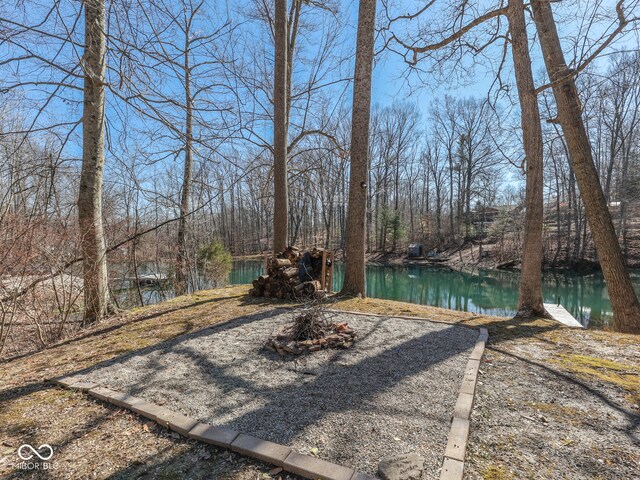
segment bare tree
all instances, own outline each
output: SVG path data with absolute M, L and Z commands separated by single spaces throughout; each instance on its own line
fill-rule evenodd
M 371 83 L 373 64 L 376 6 L 376 0 L 360 0 L 359 7 L 354 78 L 350 162 L 350 168 L 345 257 L 345 274 L 342 294 L 366 296 L 366 280 L 365 271 L 365 230 L 369 160 L 369 130 L 371 103 Z
M 443 102 L 436 101 L 431 107 L 431 118 L 434 125 L 435 139 L 443 148 L 446 153 L 448 168 L 449 193 L 448 197 L 449 219 L 449 229 L 450 235 L 455 236 L 454 217 L 454 199 L 455 147 L 458 134 L 456 129 L 457 123 L 457 109 L 455 108 L 454 99 L 446 95 Z
M 433 139 L 431 144 L 428 144 L 426 151 L 422 154 L 425 172 L 430 176 L 429 180 L 433 182 L 433 186 L 435 195 L 435 204 L 436 226 L 435 230 L 436 236 L 436 245 L 438 249 L 442 249 L 443 239 L 443 232 L 442 219 L 444 199 L 443 194 L 446 182 L 447 165 L 441 157 L 440 150 L 437 142 Z M 430 187 L 430 182 L 426 181 L 423 187 L 428 191 Z
M 525 231 L 522 249 L 522 265 L 520 278 L 517 316 L 526 318 L 534 316 L 545 317 L 549 316 L 544 307 L 542 298 L 543 216 L 543 150 L 541 120 L 531 67 L 523 1 L 519 0 L 509 0 L 508 18 L 515 75 L 521 111 L 521 124 L 525 157 L 526 184 L 525 213 Z
M 272 245 L 274 208 L 273 97 L 274 1 L 256 0 L 239 13 L 243 20 L 233 23 L 208 0 L 137 0 L 130 2 L 106 2 L 106 47 L 102 123 L 105 162 L 101 218 L 114 298 L 125 307 L 149 301 L 151 293 L 134 287 L 129 294 L 117 291 L 131 275 L 151 270 L 164 273 L 178 263 L 178 290 L 208 286 L 196 259 L 200 248 L 220 239 L 233 254 L 262 253 Z M 512 176 L 522 165 L 497 160 L 525 157 L 527 187 L 533 190 L 539 146 L 526 56 L 526 30 L 510 11 L 522 12 L 520 1 L 425 3 L 431 18 L 412 34 L 393 20 L 394 30 L 409 40 L 395 41 L 382 29 L 390 47 L 406 51 L 407 68 L 424 72 L 425 85 L 434 84 L 432 75 L 445 74 L 453 82 L 472 78 L 448 67 L 493 68 L 496 78 L 489 101 L 442 96 L 433 102 L 433 113 L 419 118 L 420 106 L 410 100 L 372 107 L 366 184 L 365 235 L 368 253 L 401 253 L 410 241 L 446 252 L 453 261 L 487 267 L 521 257 L 528 292 L 536 292 L 539 221 L 525 228 L 538 213 L 538 193 L 511 186 Z M 13 351 L 14 319 L 30 318 L 37 347 L 50 343 L 43 317 L 75 319 L 71 299 L 79 289 L 50 279 L 68 279 L 71 266 L 81 262 L 78 217 L 79 166 L 82 80 L 97 80 L 82 57 L 84 3 L 5 2 L 0 8 L 0 227 L 0 277 L 9 285 L 0 295 L 0 345 L 9 338 L 5 351 Z M 353 58 L 341 2 L 287 1 L 286 103 L 287 241 L 303 247 L 322 244 L 331 249 L 344 249 L 346 232 L 359 226 L 347 216 L 350 119 L 348 93 Z M 585 129 L 593 147 L 593 158 L 628 266 L 639 266 L 637 224 L 640 169 L 640 125 L 636 51 L 624 55 L 609 49 L 610 70 L 603 69 L 603 60 L 586 69 L 578 59 L 602 51 L 582 29 L 574 39 L 576 79 Z M 550 267 L 592 267 L 597 258 L 576 175 L 568 160 L 569 147 L 559 123 L 542 123 L 545 144 L 543 257 Z M 523 117 L 492 114 L 509 94 L 501 63 L 510 67 L 509 54 L 514 62 Z M 555 117 L 551 87 L 542 83 L 535 89 L 544 117 Z M 60 292 L 61 306 L 52 311 L 36 297 L 48 288 Z M 524 147 L 502 141 L 515 122 L 520 123 Z M 358 139 L 354 139 L 353 172 L 356 179 Z M 87 103 L 86 132 L 90 138 L 91 103 Z M 350 191 L 353 196 L 363 187 L 357 181 Z M 33 301 L 40 315 L 27 311 Z M 411 23 L 414 14 L 397 17 Z
M 176 294 L 181 295 L 187 293 L 187 283 L 188 265 L 186 236 L 188 227 L 188 218 L 187 214 L 190 210 L 193 162 L 193 98 L 191 90 L 192 86 L 191 76 L 192 72 L 190 65 L 192 52 L 191 51 L 192 34 L 191 29 L 193 19 L 203 2 L 185 13 L 184 32 L 184 48 L 182 69 L 185 92 L 185 132 L 183 178 L 180 206 L 180 220 L 178 225 L 176 271 L 176 280 L 175 284 Z
M 275 0 L 274 25 L 275 52 L 274 75 L 274 95 L 273 99 L 274 113 L 273 119 L 274 133 L 273 151 L 274 159 L 274 206 L 273 249 L 274 253 L 282 251 L 287 247 L 289 211 L 287 161 L 287 123 L 288 100 L 287 90 L 288 58 L 287 9 L 286 0 Z
M 464 218 L 465 233 L 464 238 L 465 242 L 471 239 L 472 201 L 477 181 L 488 175 L 496 174 L 495 168 L 501 159 L 495 155 L 497 135 L 492 133 L 493 122 L 490 115 L 492 111 L 487 101 L 482 101 L 472 98 L 458 100 L 456 107 L 459 111 L 457 117 L 458 146 L 457 155 L 460 184 L 458 189 L 459 195 L 459 217 Z
M 113 49 L 121 60 L 117 75 L 121 86 L 113 92 L 136 112 L 142 121 L 136 132 L 143 138 L 150 137 L 150 141 L 167 144 L 166 148 L 150 155 L 149 163 L 170 157 L 182 160 L 182 176 L 177 181 L 176 209 L 179 217 L 176 234 L 175 273 L 174 286 L 177 294 L 184 294 L 197 283 L 194 273 L 196 244 L 192 229 L 193 184 L 194 170 L 203 162 L 211 161 L 219 155 L 225 141 L 236 128 L 236 116 L 229 106 L 233 104 L 234 93 L 224 74 L 234 60 L 229 47 L 234 29 L 232 22 L 223 15 L 217 15 L 213 6 L 206 0 L 182 0 L 170 3 L 159 0 L 138 1 L 139 17 L 121 19 L 116 23 L 121 35 L 112 40 Z M 212 239 L 202 238 L 207 246 Z
M 575 82 L 574 72 L 566 65 L 550 3 L 546 1 L 536 0 L 531 3 L 545 63 L 557 105 L 557 120 L 561 126 L 568 146 L 570 160 L 584 201 L 586 213 L 603 271 L 612 305 L 615 330 L 623 332 L 640 332 L 640 305 L 632 284 L 616 234 L 594 163 L 590 143 L 582 117 L 582 109 Z M 622 1 L 617 6 L 621 24 L 626 22 L 622 8 Z
M 85 4 L 84 96 L 83 119 L 83 157 L 78 202 L 78 212 L 83 262 L 84 298 L 84 318 L 86 323 L 100 321 L 109 311 L 109 298 L 106 251 L 102 220 L 102 193 L 104 166 L 105 104 L 106 36 L 105 5 L 103 0 L 88 0 Z

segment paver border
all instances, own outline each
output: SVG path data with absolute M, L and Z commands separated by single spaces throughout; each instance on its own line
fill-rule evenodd
M 470 419 L 476 392 L 477 380 L 480 363 L 489 337 L 487 328 L 481 328 L 473 350 L 468 360 L 457 401 L 454 409 L 452 422 L 444 455 L 442 467 L 440 473 L 440 480 L 459 480 L 463 479 L 464 463 L 470 428 Z
M 268 441 L 229 429 L 200 422 L 164 407 L 96 383 L 78 380 L 71 374 L 50 380 L 55 384 L 64 388 L 80 391 L 100 400 L 131 411 L 149 419 L 185 437 L 218 446 L 282 468 L 286 471 L 311 480 L 375 480 L 377 477 L 312 456 L 301 453 L 287 446 Z M 454 411 L 439 480 L 461 480 L 464 467 L 464 458 L 469 432 L 469 420 L 473 404 L 480 360 L 484 352 L 485 344 L 488 339 L 488 332 L 486 328 L 480 328 L 480 333 L 468 362 Z M 457 326 L 477 330 L 475 327 L 417 317 L 365 313 L 330 309 L 331 312 L 347 314 L 426 321 Z M 240 440 L 251 440 L 248 446 L 240 446 Z
M 93 382 L 75 381 L 72 375 L 51 379 L 51 381 L 61 387 L 84 392 L 97 399 L 130 410 L 159 424 L 187 438 L 211 444 L 282 468 L 287 471 L 312 480 L 375 480 L 372 476 L 316 457 L 300 453 L 287 446 L 264 440 L 233 430 L 200 422 L 164 407 Z

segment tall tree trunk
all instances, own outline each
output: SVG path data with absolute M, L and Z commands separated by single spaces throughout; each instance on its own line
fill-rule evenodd
M 629 170 L 629 166 L 631 154 L 631 140 L 632 136 L 630 132 L 628 138 L 624 140 L 622 151 L 622 162 L 619 192 L 620 206 L 620 232 L 624 259 L 628 259 L 629 254 L 628 247 L 628 234 L 627 215 L 628 193 L 629 188 L 628 184 Z
M 573 228 L 575 223 L 575 229 L 577 230 L 578 217 L 574 215 L 576 209 L 575 205 L 577 202 L 575 192 L 575 178 L 572 166 L 569 167 L 568 183 L 567 222 L 567 232 L 566 236 L 567 244 L 567 256 L 566 256 L 568 264 L 571 265 L 574 261 L 574 244 L 572 234 Z M 568 149 L 565 149 L 565 153 L 568 159 L 569 158 Z M 563 144 L 566 148 L 566 143 L 563 139 Z
M 436 224 L 437 246 L 439 251 L 442 247 L 442 227 L 441 223 L 442 209 L 441 190 L 441 186 L 439 178 L 435 177 L 436 199 Z
M 275 0 L 275 52 L 274 75 L 274 148 L 274 232 L 273 247 L 274 253 L 282 251 L 287 247 L 288 235 L 288 191 L 287 158 L 287 55 L 288 45 L 286 0 Z
M 558 120 L 562 127 L 570 155 L 570 159 L 585 207 L 585 211 L 590 227 L 607 286 L 614 315 L 614 327 L 617 332 L 640 332 L 640 306 L 627 269 L 624 260 L 593 160 L 589 141 L 582 117 L 581 107 L 574 78 L 566 64 L 557 32 L 550 3 L 546 1 L 536 0 L 531 3 L 545 63 L 550 79 L 553 84 L 553 91 L 557 106 Z
M 463 185 L 464 191 L 461 198 L 462 204 L 461 213 L 463 216 L 465 230 L 464 239 L 464 243 L 470 241 L 471 211 L 471 194 L 473 182 L 473 155 L 472 140 L 474 133 L 472 127 L 467 129 L 467 134 L 462 135 L 461 143 L 461 171 L 463 167 L 462 161 L 466 162 L 464 163 Z
M 81 247 L 83 260 L 84 302 L 84 324 L 98 321 L 105 316 L 109 308 L 109 300 L 106 252 L 102 220 L 102 192 L 104 165 L 104 142 L 105 128 L 104 124 L 105 102 L 104 84 L 106 65 L 105 7 L 104 0 L 87 0 L 85 4 L 84 96 L 83 113 L 83 155 L 78 202 L 78 217 L 81 236 Z
M 449 220 L 450 238 L 455 238 L 454 231 L 455 233 L 454 220 L 454 165 L 452 151 L 453 146 L 450 143 L 447 147 L 447 155 L 449 170 Z
M 561 201 L 561 197 L 560 174 L 557 167 L 557 163 L 555 157 L 553 153 L 553 146 L 550 151 L 553 162 L 554 167 L 554 171 L 556 190 L 555 202 L 556 218 L 556 251 L 552 263 L 554 267 L 557 265 L 557 260 L 559 257 L 562 248 L 561 241 L 561 231 L 562 227 L 561 222 L 561 207 L 560 209 Z
M 465 242 L 470 241 L 471 211 L 471 198 L 472 182 L 473 168 L 472 157 L 473 153 L 471 150 L 471 136 L 467 136 L 467 149 L 468 149 L 466 161 L 467 161 L 466 172 L 466 178 L 464 200 L 464 206 Z
M 372 198 L 372 190 L 373 189 L 369 188 L 367 198 L 367 217 L 366 234 L 365 232 L 367 242 L 366 249 L 366 253 L 371 252 L 372 228 L 372 220 L 373 222 L 372 209 L 373 205 Z M 372 180 L 371 169 L 369 169 L 368 176 L 368 185 L 372 185 Z
M 286 125 L 286 134 L 288 137 L 291 104 L 292 78 L 294 59 L 294 55 L 298 31 L 299 25 L 300 15 L 302 4 L 302 0 L 292 0 L 290 12 L 286 25 L 285 37 L 287 42 L 286 59 L 287 59 L 286 70 Z
M 523 0 L 509 0 L 508 17 L 512 55 L 521 111 L 521 122 L 526 163 L 526 176 L 525 217 L 522 266 L 519 287 L 519 296 L 517 317 L 550 317 L 543 306 L 542 291 L 543 225 L 543 153 L 542 132 L 539 109 L 534 85 L 524 11 Z
M 371 92 L 376 6 L 376 0 L 360 0 L 359 8 L 353 95 L 349 192 L 347 219 L 345 257 L 345 274 L 342 294 L 365 296 L 366 279 L 365 274 L 365 227 L 369 161 L 369 132 L 371 101 Z
M 185 145 L 185 153 L 180 211 L 180 218 L 178 226 L 178 234 L 177 238 L 178 246 L 176 273 L 176 283 L 175 287 L 177 295 L 183 295 L 187 293 L 188 289 L 188 279 L 189 269 L 187 251 L 187 234 L 189 226 L 188 215 L 190 208 L 192 181 L 192 168 L 193 112 L 193 108 L 191 92 L 191 76 L 189 52 L 190 47 L 189 31 L 185 36 L 184 71 L 186 112 Z

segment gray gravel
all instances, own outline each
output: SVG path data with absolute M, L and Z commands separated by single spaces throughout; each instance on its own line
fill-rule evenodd
M 426 458 L 427 478 L 436 478 L 444 450 L 452 413 L 469 353 L 477 337 L 477 332 L 467 328 L 425 321 L 342 314 L 333 314 L 335 322 L 347 322 L 358 333 L 358 340 L 352 349 L 324 351 L 301 357 L 283 359 L 262 347 L 266 337 L 282 328 L 291 318 L 291 312 L 274 311 L 241 318 L 166 342 L 94 367 L 80 376 L 166 406 L 198 420 L 231 428 L 282 444 L 364 472 L 375 474 L 379 460 L 387 456 L 415 452 Z

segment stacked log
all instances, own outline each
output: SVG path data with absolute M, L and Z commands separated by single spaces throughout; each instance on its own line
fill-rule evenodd
M 285 251 L 281 252 L 274 257 L 266 259 L 266 273 L 254 280 L 252 284 L 253 288 L 249 291 L 250 295 L 258 297 L 269 297 L 292 300 L 324 294 L 320 280 L 321 272 L 313 272 L 314 279 L 310 281 L 301 281 L 300 276 L 300 262 L 304 253 L 294 247 L 288 247 Z M 315 248 L 310 253 L 315 258 L 324 254 L 324 250 Z

